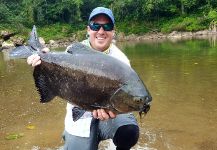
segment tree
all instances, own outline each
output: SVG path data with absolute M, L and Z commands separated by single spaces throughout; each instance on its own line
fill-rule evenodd
M 197 4 L 197 0 L 180 0 L 181 6 L 181 13 L 183 16 L 186 12 L 188 10 L 195 6 Z

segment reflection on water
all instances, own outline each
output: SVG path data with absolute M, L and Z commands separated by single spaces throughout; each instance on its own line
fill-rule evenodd
M 153 101 L 151 109 L 145 118 L 141 119 L 138 117 L 141 132 L 139 142 L 133 149 L 136 150 L 185 150 L 189 149 L 194 150 L 210 150 L 217 149 L 217 136 L 216 132 L 217 126 L 217 95 L 215 90 L 217 87 L 217 47 L 215 43 L 209 39 L 205 40 L 192 40 L 173 42 L 163 41 L 165 42 L 137 43 L 117 43 L 123 49 L 131 61 L 132 66 L 138 73 L 144 81 L 149 89 L 153 97 Z M 28 66 L 24 60 L 18 60 L 4 61 L 3 56 L 3 51 L 0 54 L 0 113 L 1 117 L 0 124 L 0 144 L 2 150 L 18 149 L 27 150 L 36 148 L 41 149 L 58 148 L 61 144 L 61 136 L 64 126 L 65 106 L 65 102 L 57 98 L 48 104 L 40 104 L 38 95 L 35 89 L 32 77 L 32 68 Z M 13 140 L 7 140 L 4 138 L 13 133 L 16 134 L 22 133 L 23 137 Z M 101 149 L 114 149 L 110 142 L 108 142 L 101 145 Z M 34 126 L 34 129 L 26 128 L 30 125 Z
M 217 135 L 215 131 L 217 127 L 217 95 L 215 91 L 217 87 L 217 71 L 216 67 L 217 63 L 217 47 L 209 44 L 209 40 L 190 40 L 186 41 L 180 41 L 176 43 L 171 42 L 155 43 L 139 43 L 133 46 L 131 45 L 124 45 L 125 51 L 131 60 L 132 65 L 137 71 L 145 82 L 153 96 L 153 102 L 150 112 L 140 125 L 142 131 L 142 135 L 140 138 L 140 146 L 143 145 L 152 148 L 169 150 L 178 149 L 202 149 L 217 149 Z

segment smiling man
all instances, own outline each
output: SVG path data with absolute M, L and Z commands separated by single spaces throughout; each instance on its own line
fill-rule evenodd
M 114 32 L 114 24 L 112 20 L 107 17 L 103 14 L 101 14 L 94 16 L 90 16 L 89 23 L 88 28 L 87 26 L 87 30 L 89 37 L 89 41 L 91 45 L 91 47 L 99 51 L 104 51 L 109 48 L 110 45 L 115 33 Z
M 63 135 L 63 139 L 65 140 L 64 150 L 97 150 L 100 141 L 108 139 L 112 139 L 116 146 L 116 150 L 128 150 L 137 143 L 139 135 L 139 128 L 136 120 L 132 113 L 122 114 L 117 115 L 110 111 L 107 111 L 103 109 L 98 109 L 91 112 L 85 111 L 80 108 L 69 103 L 67 103 L 66 111 L 65 124 L 65 130 Z M 125 63 L 130 66 L 129 60 L 122 51 L 117 48 L 112 42 L 115 32 L 114 28 L 115 22 L 113 14 L 111 10 L 107 8 L 101 7 L 96 7 L 91 13 L 88 20 L 87 33 L 88 39 L 80 42 L 96 50 L 107 54 Z M 41 61 L 39 55 L 32 55 L 27 59 L 27 63 L 33 66 L 40 65 Z M 77 119 L 79 120 L 73 121 L 73 115 L 75 114 L 80 117 Z M 67 50 L 71 47 L 69 46 Z

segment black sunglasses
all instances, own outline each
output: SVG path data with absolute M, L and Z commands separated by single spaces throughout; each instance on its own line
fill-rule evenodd
M 90 29 L 94 31 L 99 31 L 101 27 L 105 30 L 103 31 L 112 31 L 114 29 L 114 25 L 111 23 L 104 24 L 94 23 L 92 20 L 89 24 Z

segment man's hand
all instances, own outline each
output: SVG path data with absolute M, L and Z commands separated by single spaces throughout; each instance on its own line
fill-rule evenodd
M 96 109 L 98 110 L 93 110 L 93 112 L 92 113 L 94 118 L 102 120 L 102 121 L 105 120 L 112 118 L 115 118 L 116 116 L 116 114 L 111 111 L 106 111 L 103 109 Z
M 34 54 L 30 56 L 27 58 L 27 62 L 29 66 L 30 65 L 34 67 L 40 64 L 41 64 L 40 56 L 38 54 Z
M 32 66 L 34 67 L 40 64 L 41 64 L 41 60 L 39 55 L 38 54 L 34 54 L 30 56 L 27 58 L 27 63 Z M 42 51 L 45 52 L 45 53 L 51 51 L 47 48 L 43 48 Z

